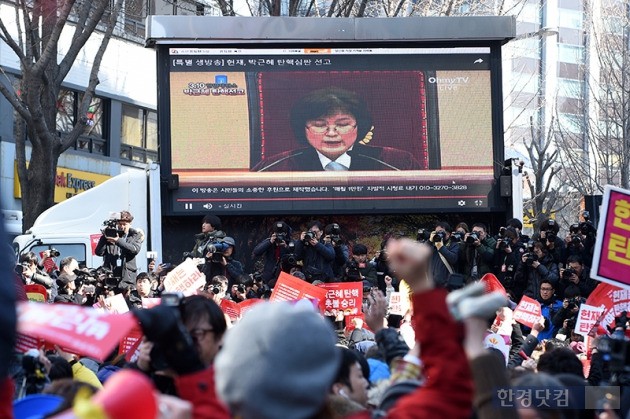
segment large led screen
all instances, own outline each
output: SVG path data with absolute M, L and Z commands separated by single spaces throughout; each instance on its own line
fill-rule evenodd
M 168 89 L 161 89 L 161 103 L 168 104 L 170 119 L 161 128 L 163 146 L 169 138 L 162 160 L 179 179 L 179 188 L 172 192 L 172 212 L 190 212 L 211 210 L 218 213 L 294 213 L 317 212 L 355 213 L 367 210 L 390 211 L 482 210 L 493 206 L 494 155 L 490 48 L 412 49 L 270 49 L 172 48 L 168 50 Z

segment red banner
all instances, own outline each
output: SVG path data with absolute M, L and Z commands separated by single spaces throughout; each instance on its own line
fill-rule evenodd
M 324 310 L 325 299 L 327 293 L 325 289 L 318 287 L 286 273 L 281 272 L 278 278 L 276 285 L 273 290 L 271 295 L 269 301 L 293 301 L 303 299 L 317 300 L 321 311 Z
M 539 302 L 529 297 L 523 296 L 520 302 L 514 311 L 513 315 L 513 319 L 518 322 L 522 324 L 531 328 L 535 323 L 539 321 L 542 315 L 541 310 L 541 306 Z
M 347 282 L 345 283 L 329 283 L 319 284 L 318 287 L 326 290 L 325 303 L 325 309 L 324 314 L 328 316 L 336 316 L 341 312 L 345 315 L 356 315 L 362 313 L 363 289 L 363 282 Z
M 615 322 L 615 317 L 620 316 L 623 311 L 630 312 L 630 290 L 607 283 L 600 283 L 587 299 L 586 304 L 595 307 L 603 309 L 601 325 L 605 332 L 608 327 L 613 327 Z M 603 331 L 598 332 L 600 335 Z
M 39 338 L 66 348 L 75 353 L 92 357 L 98 360 L 104 360 L 118 344 L 121 338 L 127 334 L 137 323 L 136 319 L 129 313 L 123 314 L 109 314 L 90 308 L 67 304 L 48 304 L 29 302 L 22 302 L 17 305 L 18 321 L 18 332 L 32 337 Z
M 90 240 L 92 255 L 96 255 L 95 251 L 101 236 L 104 235 L 101 233 L 97 233 L 99 234 L 91 234 L 90 236 Z
M 265 301 L 261 299 L 255 298 L 245 300 L 239 303 L 225 299 L 221 300 L 220 306 L 224 313 L 228 315 L 233 322 L 239 319 L 248 311 L 255 305 L 259 303 Z
M 507 295 L 506 290 L 495 275 L 491 273 L 487 273 L 481 278 L 481 282 L 485 284 L 486 289 L 486 293 L 491 293 L 495 291 L 500 291 L 503 295 Z

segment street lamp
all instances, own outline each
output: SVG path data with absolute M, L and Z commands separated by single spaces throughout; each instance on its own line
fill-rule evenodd
M 529 32 L 516 35 L 510 42 L 526 39 L 539 37 L 540 38 L 551 36 L 558 36 L 559 32 L 557 27 L 543 27 L 538 30 L 533 32 Z

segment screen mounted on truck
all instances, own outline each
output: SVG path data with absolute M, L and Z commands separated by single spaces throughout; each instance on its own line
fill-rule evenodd
M 278 213 L 388 211 L 485 210 L 494 205 L 495 156 L 502 138 L 493 141 L 492 77 L 499 77 L 491 66 L 490 48 L 471 47 L 443 48 L 214 49 L 210 48 L 167 47 L 167 89 L 161 89 L 161 103 L 168 106 L 170 118 L 161 128 L 163 151 L 162 162 L 170 162 L 170 173 L 179 175 L 179 188 L 171 192 L 171 212 L 192 213 L 211 210 L 217 213 Z

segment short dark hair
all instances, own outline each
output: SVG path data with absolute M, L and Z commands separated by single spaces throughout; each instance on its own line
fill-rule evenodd
M 205 223 L 209 224 L 215 229 L 221 229 L 221 220 L 218 216 L 210 214 L 204 216 L 202 222 Z
M 321 222 L 317 220 L 312 220 L 314 221 L 310 221 L 307 225 L 307 230 L 309 230 L 313 227 L 317 227 L 319 230 L 323 232 L 323 226 Z
M 30 252 L 25 253 L 20 256 L 20 263 L 27 263 L 29 264 L 38 262 L 38 258 L 34 252 L 30 251 Z
M 567 265 L 570 263 L 575 262 L 580 263 L 578 264 L 583 265 L 583 260 L 581 256 L 577 255 L 571 255 L 567 257 L 566 264 Z
M 61 270 L 63 270 L 63 268 L 71 264 L 73 260 L 75 260 L 77 259 L 72 256 L 67 256 L 60 261 L 59 268 Z
M 312 91 L 298 100 L 293 106 L 291 110 L 290 121 L 295 137 L 298 142 L 307 145 L 308 143 L 305 132 L 305 126 L 307 121 L 331 115 L 336 112 L 344 112 L 350 114 L 356 119 L 357 125 L 357 140 L 362 140 L 372 127 L 372 119 L 366 103 L 356 93 L 336 87 L 330 87 Z
M 521 230 L 523 226 L 521 221 L 517 218 L 511 218 L 511 219 L 507 221 L 506 226 L 511 227 Z
M 151 281 L 151 279 L 149 273 L 145 272 L 140 272 L 136 277 L 136 282 L 141 279 L 146 279 L 150 281 Z
M 367 247 L 365 245 L 356 243 L 353 247 L 352 250 L 353 255 L 367 255 L 368 251 Z
M 436 228 L 439 227 L 440 227 L 445 231 L 448 233 L 452 233 L 452 229 L 449 223 L 444 221 L 443 221 L 436 223 Z
M 227 326 L 224 314 L 220 307 L 211 299 L 201 295 L 194 295 L 185 298 L 181 306 L 181 313 L 184 324 L 191 322 L 195 322 L 200 320 L 206 318 L 211 326 L 217 339 L 223 336 L 227 328 Z
M 346 385 L 352 390 L 352 386 L 350 382 L 350 370 L 352 366 L 356 363 L 360 363 L 359 359 L 359 355 L 354 351 L 348 348 L 338 347 L 338 350 L 341 354 L 341 362 L 338 369 L 337 374 L 333 382 L 333 383 L 341 383 Z
M 486 225 L 482 223 L 476 223 L 472 225 L 472 228 L 478 227 L 483 229 L 484 232 L 486 232 L 488 231 Z
M 537 366 L 538 372 L 545 372 L 552 375 L 563 373 L 567 373 L 577 375 L 584 378 L 582 364 L 576 354 L 570 348 L 556 348 L 544 353 L 540 357 Z

